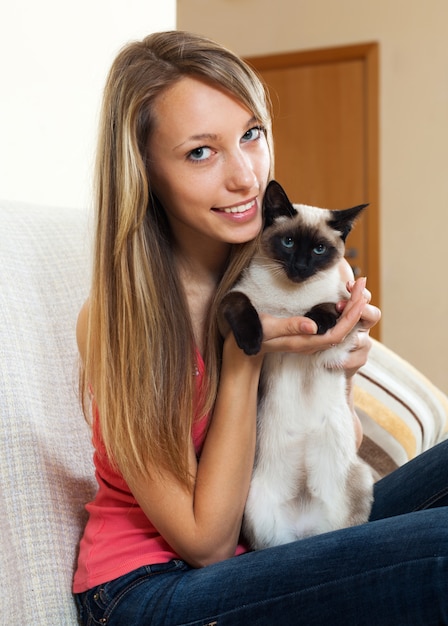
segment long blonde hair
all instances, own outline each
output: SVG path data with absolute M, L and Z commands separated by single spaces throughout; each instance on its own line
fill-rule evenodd
M 169 225 L 161 203 L 151 192 L 148 141 L 153 125 L 152 106 L 159 94 L 184 76 L 196 76 L 231 93 L 249 109 L 266 129 L 268 142 L 272 154 L 271 122 L 269 106 L 264 88 L 258 77 L 240 58 L 216 43 L 198 35 L 179 31 L 154 34 L 124 47 L 112 65 L 105 88 L 100 124 L 96 166 L 96 230 L 86 359 L 81 374 L 81 388 L 86 416 L 89 412 L 88 389 L 92 388 L 99 413 L 102 436 L 110 458 L 126 478 L 148 475 L 150 467 L 166 468 L 187 485 L 191 484 L 188 468 L 188 454 L 195 409 L 195 348 L 192 328 L 184 293 L 174 269 Z M 204 352 L 207 375 L 207 388 L 201 413 L 212 409 L 219 381 L 221 342 L 217 326 L 216 308 L 222 296 L 231 286 L 251 258 L 254 242 L 234 247 L 209 312 L 209 324 Z

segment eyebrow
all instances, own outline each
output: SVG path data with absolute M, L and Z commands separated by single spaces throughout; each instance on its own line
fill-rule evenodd
M 217 134 L 209 133 L 200 133 L 202 134 L 193 135 L 189 137 L 178 145 L 174 147 L 174 151 L 175 150 L 181 147 L 186 143 L 191 142 L 195 142 L 200 141 L 198 142 L 209 140 L 217 140 L 219 136 Z
M 215 141 L 219 139 L 219 135 L 212 133 L 202 133 L 194 135 L 189 137 L 178 145 L 173 148 L 174 151 L 182 147 L 185 143 L 192 142 L 200 142 L 210 140 Z M 247 130 L 252 124 L 256 123 L 258 118 L 253 115 L 248 121 L 245 127 Z

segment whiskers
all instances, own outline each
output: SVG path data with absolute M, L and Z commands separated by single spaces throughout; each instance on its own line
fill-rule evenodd
M 271 259 L 264 257 L 259 257 L 257 260 L 257 264 L 263 272 L 268 272 L 276 282 L 277 281 L 286 277 L 284 264 L 281 260 L 277 260 Z

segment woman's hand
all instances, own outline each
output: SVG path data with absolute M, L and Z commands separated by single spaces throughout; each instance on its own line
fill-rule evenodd
M 366 364 L 371 345 L 371 339 L 369 335 L 370 329 L 381 319 L 381 311 L 376 307 L 370 304 L 371 293 L 365 288 L 364 294 L 368 300 L 363 310 L 359 323 L 355 344 L 343 365 L 347 380 L 347 397 L 349 406 L 352 412 L 354 425 L 357 450 L 360 447 L 363 439 L 363 429 L 355 408 L 354 395 L 354 376 L 360 367 Z M 340 265 L 341 278 L 347 282 L 347 290 L 352 293 L 354 283 L 352 270 L 345 258 Z M 337 310 L 342 313 L 348 301 L 341 301 L 336 306 Z
M 347 301 L 338 305 L 342 312 L 337 324 L 323 335 L 317 335 L 317 327 L 315 322 L 305 317 L 280 318 L 268 315 L 261 315 L 264 337 L 262 348 L 262 352 L 300 352 L 306 354 L 312 354 L 329 348 L 342 342 L 348 334 L 361 319 L 364 326 L 363 330 L 367 331 L 377 320 L 374 308 L 368 304 L 371 296 L 365 286 L 366 278 L 360 278 L 349 285 L 350 297 Z M 370 307 L 367 313 L 365 313 L 366 306 Z M 365 345 L 364 341 L 359 344 Z
M 348 356 L 343 365 L 347 377 L 352 377 L 367 361 L 368 356 L 372 343 L 369 333 L 371 328 L 381 319 L 381 311 L 376 307 L 367 303 L 360 319 L 360 323 L 355 340 L 355 344 Z
M 381 317 L 381 312 L 379 308 L 370 304 L 371 294 L 366 288 L 364 294 L 367 300 L 359 321 L 359 325 L 355 344 L 344 364 L 344 369 L 348 378 L 350 378 L 366 363 L 371 346 L 371 340 L 369 334 L 371 328 L 378 323 Z M 354 279 L 352 270 L 347 261 L 343 259 L 340 264 L 340 273 L 342 280 L 346 281 L 348 290 L 351 294 L 354 284 Z M 336 304 L 337 310 L 342 313 L 346 306 L 348 301 L 342 301 Z

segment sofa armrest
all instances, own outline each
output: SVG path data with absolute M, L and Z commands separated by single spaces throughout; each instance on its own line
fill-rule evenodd
M 448 432 L 448 397 L 408 362 L 379 342 L 374 340 L 367 364 L 359 371 L 355 378 L 355 405 L 364 430 L 364 438 L 360 453 L 372 466 L 378 472 L 379 476 L 383 476 L 445 438 Z

